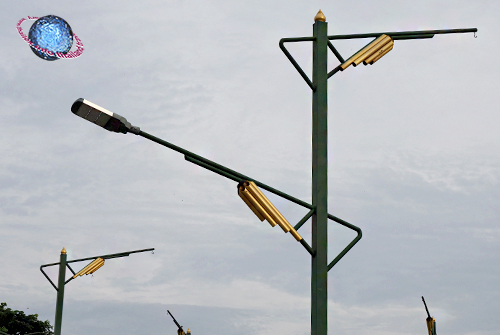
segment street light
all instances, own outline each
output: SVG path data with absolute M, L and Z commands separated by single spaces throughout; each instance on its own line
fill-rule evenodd
M 372 33 L 328 36 L 326 18 L 320 10 L 314 19 L 313 36 L 304 37 L 284 38 L 280 40 L 279 46 L 285 55 L 313 91 L 312 106 L 312 204 L 307 203 L 242 174 L 144 132 L 137 127 L 131 126 L 125 119 L 83 99 L 78 99 L 72 106 L 72 112 L 111 131 L 126 133 L 131 132 L 183 154 L 186 160 L 239 183 L 237 192 L 261 221 L 265 219 L 274 227 L 281 214 L 273 206 L 265 209 L 259 198 L 251 192 L 245 193 L 245 186 L 241 189 L 242 185 L 252 182 L 257 186 L 306 208 L 310 211 L 293 227 L 283 222 L 281 226 L 284 231 L 293 229 L 297 231 L 312 216 L 312 248 L 301 236 L 298 240 L 311 255 L 312 260 L 311 291 L 311 334 L 316 335 L 327 335 L 327 273 L 362 237 L 361 229 L 328 213 L 327 201 L 328 197 L 327 126 L 327 80 L 336 73 L 347 69 L 350 65 L 357 66 L 362 62 L 366 65 L 375 63 L 393 49 L 395 40 L 424 39 L 432 38 L 437 34 L 468 33 L 477 32 L 477 28 L 417 31 Z M 356 231 L 357 235 L 329 264 L 327 256 L 328 234 L 327 224 L 329 219 Z M 306 41 L 313 42 L 313 54 L 312 81 L 285 47 L 285 43 Z M 346 60 L 338 52 L 331 41 L 360 38 L 375 38 L 371 42 Z M 328 48 L 333 52 L 340 64 L 331 71 L 327 71 Z
M 83 99 L 78 99 L 72 104 L 71 110 L 74 114 L 79 116 L 91 122 L 108 130 L 113 132 L 126 133 L 133 130 L 131 124 L 125 118 L 115 113 L 113 113 L 87 100 Z
M 57 291 L 57 297 L 55 317 L 54 328 L 54 335 L 60 335 L 61 333 L 62 316 L 64 297 L 64 291 L 65 285 L 74 279 L 79 276 L 91 274 L 98 270 L 98 269 L 104 265 L 104 260 L 106 259 L 119 258 L 128 256 L 134 253 L 139 253 L 149 251 L 154 251 L 154 248 L 144 249 L 112 254 L 84 258 L 67 261 L 67 253 L 65 248 L 62 248 L 60 256 L 60 262 L 47 264 L 40 266 L 40 270 L 47 279 Z M 59 265 L 58 285 L 56 286 L 50 278 L 44 271 L 43 268 L 52 266 Z M 77 273 L 72 269 L 69 263 L 81 262 L 82 261 L 92 260 L 93 261 L 90 263 Z M 73 274 L 73 276 L 66 280 L 66 269 L 68 267 Z
M 328 35 L 326 18 L 320 10 L 315 18 L 312 37 L 282 38 L 278 44 L 285 55 L 313 91 L 312 112 L 312 154 L 313 158 L 312 179 L 312 203 L 317 211 L 312 221 L 312 247 L 315 253 L 312 259 L 311 302 L 311 334 L 316 335 L 327 335 L 327 273 L 337 258 L 329 264 L 327 258 L 327 219 L 330 218 L 327 208 L 327 187 L 328 183 L 327 172 L 327 144 L 328 140 L 327 129 L 327 118 L 328 114 L 327 99 L 327 80 L 336 73 L 345 70 L 350 64 L 357 65 L 361 63 L 372 64 L 377 61 L 391 50 L 395 40 L 423 39 L 432 38 L 435 34 L 473 33 L 477 32 L 477 28 L 438 30 L 374 33 L 343 35 Z M 285 47 L 284 43 L 313 41 L 313 60 L 312 81 L 305 73 Z M 331 41 L 360 38 L 375 38 L 372 42 L 357 52 L 346 61 L 335 48 Z M 327 71 L 328 49 L 333 52 L 340 64 L 331 71 Z
M 150 140 L 183 154 L 186 160 L 205 168 L 225 177 L 237 182 L 238 194 L 261 221 L 266 220 L 273 226 L 278 225 L 286 232 L 291 232 L 292 236 L 314 257 L 315 253 L 308 243 L 300 235 L 297 231 L 315 212 L 314 206 L 292 196 L 275 189 L 248 176 L 242 174 L 168 142 L 158 138 L 139 129 L 139 127 L 133 126 L 123 117 L 85 99 L 80 98 L 73 103 L 71 110 L 74 114 L 110 131 L 122 133 L 132 133 Z M 291 225 L 259 189 L 259 187 L 295 203 L 308 209 L 310 211 L 294 226 Z M 328 214 L 328 218 L 349 228 L 355 230 L 358 234 L 356 238 L 344 249 L 330 265 L 330 268 L 343 257 L 361 238 L 361 229 L 332 215 Z

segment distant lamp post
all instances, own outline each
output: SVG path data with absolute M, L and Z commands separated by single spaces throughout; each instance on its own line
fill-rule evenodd
M 40 270 L 47 279 L 57 291 L 57 297 L 55 317 L 54 328 L 54 335 L 60 335 L 61 333 L 62 315 L 63 311 L 64 291 L 65 285 L 78 276 L 92 274 L 104 265 L 104 260 L 108 259 L 125 257 L 131 254 L 149 251 L 154 251 L 154 248 L 130 251 L 120 253 L 97 256 L 67 261 L 67 253 L 65 248 L 62 248 L 60 256 L 60 262 L 47 264 L 40 266 Z M 43 268 L 52 266 L 59 265 L 58 285 L 56 286 L 46 273 L 44 272 Z M 90 263 L 77 273 L 72 269 L 69 263 L 82 262 L 80 261 L 92 260 L 92 262 Z M 66 266 L 74 275 L 67 280 L 66 279 Z
M 71 108 L 73 113 L 110 131 L 125 133 L 130 132 L 153 141 L 183 154 L 186 160 L 237 182 L 238 194 L 247 205 L 261 221 L 266 220 L 273 226 L 279 225 L 285 232 L 289 231 L 311 255 L 312 270 L 311 279 L 311 335 L 327 335 L 327 313 L 328 297 L 327 292 L 328 272 L 362 237 L 361 229 L 328 213 L 328 175 L 327 146 L 328 142 L 327 121 L 328 112 L 327 95 L 327 80 L 337 72 L 345 70 L 351 65 L 355 67 L 360 64 L 372 65 L 393 49 L 395 40 L 424 39 L 431 38 L 438 34 L 467 33 L 477 32 L 477 28 L 355 34 L 345 35 L 328 35 L 326 18 L 320 9 L 314 19 L 313 36 L 288 38 L 281 39 L 278 45 L 312 91 L 312 204 L 307 203 L 233 170 L 142 131 L 137 127 L 132 126 L 126 119 L 84 99 L 77 99 Z M 332 261 L 328 262 L 327 252 L 328 248 L 328 219 L 356 231 L 357 235 Z M 259 187 L 310 210 L 295 226 L 291 226 L 276 208 L 260 192 Z M 306 41 L 313 42 L 312 73 L 312 81 L 285 47 L 285 43 Z M 371 42 L 346 60 L 338 52 L 331 41 L 360 38 L 375 38 Z M 296 231 L 310 218 L 312 218 L 312 248 Z M 328 73 L 327 68 L 328 50 L 333 52 L 340 64 Z
M 426 312 L 428 317 L 426 319 L 426 323 L 428 331 L 428 335 L 437 335 L 436 328 L 436 323 L 435 318 L 430 315 L 428 308 L 425 301 L 424 297 L 422 295 L 422 300 L 424 304 Z
M 184 331 L 182 326 L 181 326 L 170 312 L 171 311 L 167 310 L 168 314 L 170 315 L 173 320 L 173 321 L 178 328 L 177 333 L 179 335 L 186 335 L 186 333 Z M 187 334 L 191 334 L 191 332 L 189 328 L 188 327 Z

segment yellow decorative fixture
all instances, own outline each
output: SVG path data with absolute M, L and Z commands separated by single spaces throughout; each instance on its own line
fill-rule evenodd
M 92 274 L 104 265 L 104 259 L 102 258 L 97 258 L 73 276 L 73 278 L 77 278 L 76 277 L 85 275 Z
M 344 70 L 352 64 L 355 66 L 359 65 L 362 62 L 366 65 L 375 63 L 377 61 L 383 56 L 389 52 L 393 47 L 393 41 L 391 37 L 384 34 L 374 40 L 354 55 L 341 65 L 341 70 Z
M 285 218 L 259 189 L 253 181 L 245 181 L 238 185 L 238 194 L 241 198 L 258 218 L 262 221 L 267 220 L 272 227 L 279 225 L 285 233 L 290 232 L 298 242 L 303 239 L 300 235 L 290 224 Z

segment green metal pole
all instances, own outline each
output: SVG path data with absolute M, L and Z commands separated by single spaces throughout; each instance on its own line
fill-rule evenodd
M 64 247 L 61 252 L 60 258 L 59 271 L 58 283 L 57 292 L 57 297 L 55 318 L 54 329 L 54 335 L 60 335 L 61 333 L 62 314 L 63 310 L 64 292 L 65 285 L 66 267 L 67 253 Z
M 315 39 L 313 43 L 313 72 L 312 76 L 313 82 L 312 125 L 312 203 L 316 210 L 312 217 L 312 247 L 314 254 L 312 261 L 311 292 L 311 335 L 327 335 L 327 271 L 327 225 L 328 219 L 327 196 L 327 144 L 328 140 L 327 131 L 327 52 L 328 48 L 327 25 L 324 15 L 320 12 L 316 15 L 313 27 L 313 35 Z

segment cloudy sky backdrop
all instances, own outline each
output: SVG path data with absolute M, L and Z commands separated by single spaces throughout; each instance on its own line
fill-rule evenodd
M 329 79 L 329 212 L 362 228 L 364 238 L 329 273 L 329 333 L 342 335 L 426 334 L 425 311 L 420 297 L 424 295 L 441 334 L 486 335 L 500 334 L 500 207 L 499 61 L 500 1 L 427 1 L 214 1 L 188 0 L 96 1 L 0 0 L 0 299 L 12 307 L 54 321 L 56 292 L 39 271 L 39 265 L 58 261 L 61 248 L 66 247 L 69 259 L 154 247 L 157 251 L 109 261 L 93 275 L 73 280 L 66 288 L 63 323 L 63 334 L 176 334 L 167 309 L 194 335 L 306 334 L 310 332 L 310 256 L 290 235 L 259 221 L 236 194 L 235 183 L 185 161 L 182 155 L 136 136 L 110 133 L 71 114 L 70 105 L 82 97 L 121 115 L 145 131 L 250 176 L 305 201 L 311 200 L 311 91 L 277 46 L 282 37 L 311 36 L 314 15 L 322 8 L 329 24 L 329 34 L 478 27 L 477 39 L 472 34 L 442 35 L 426 40 L 396 41 L 393 50 L 373 66 L 351 68 Z M 65 18 L 86 49 L 80 58 L 50 62 L 37 58 L 16 31 L 16 24 L 22 17 L 53 14 Z M 356 235 L 351 230 L 332 224 L 329 229 L 330 260 Z M 289 49 L 309 74 L 311 67 L 311 43 L 292 44 Z M 270 197 L 290 222 L 296 223 L 306 211 L 280 198 Z M 334 43 L 345 59 L 359 49 L 367 40 Z M 299 231 L 310 242 L 310 222 Z M 331 55 L 329 69 L 339 64 Z M 26 33 L 32 22 L 22 23 Z M 48 272 L 56 280 L 56 268 Z

